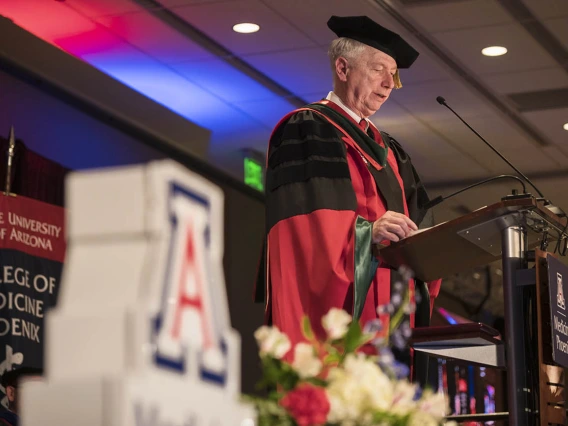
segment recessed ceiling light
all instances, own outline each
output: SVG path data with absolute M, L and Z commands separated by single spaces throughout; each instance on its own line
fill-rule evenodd
M 568 123 L 566 123 L 563 125 L 563 129 L 567 131 L 568 131 Z
M 259 25 L 252 23 L 240 23 L 233 26 L 233 30 L 236 32 L 241 33 L 253 33 L 259 31 L 260 28 Z
M 482 49 L 482 54 L 486 56 L 499 56 L 503 55 L 507 53 L 507 48 L 506 48 L 502 46 L 492 46 Z

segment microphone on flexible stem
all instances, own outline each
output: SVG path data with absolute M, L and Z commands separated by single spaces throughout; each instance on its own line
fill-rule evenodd
M 534 188 L 539 195 L 541 197 L 548 203 L 543 194 L 531 181 L 527 176 L 526 176 L 518 169 L 508 160 L 494 147 L 487 141 L 476 131 L 458 114 L 447 104 L 445 100 L 442 96 L 438 96 L 436 99 L 437 102 L 447 108 L 479 138 L 490 148 L 504 161 L 515 171 L 528 183 Z
M 499 175 L 473 184 L 459 190 L 449 195 L 445 196 L 439 196 L 433 199 L 424 205 L 423 208 L 427 210 L 441 203 L 442 202 L 459 194 L 473 188 L 496 180 L 503 179 L 515 179 L 522 185 L 523 189 L 523 195 L 520 196 L 523 197 L 529 196 L 526 191 L 526 187 L 523 180 L 517 176 L 511 175 Z M 515 191 L 514 189 L 514 197 L 518 197 Z
M 438 103 L 446 107 L 479 138 L 490 148 L 528 183 L 532 186 L 544 201 L 544 206 L 557 216 L 561 216 L 567 217 L 566 213 L 559 207 L 554 205 L 544 197 L 543 193 L 531 182 L 531 180 L 520 171 L 495 148 L 487 141 L 464 120 L 448 105 L 442 96 L 438 96 L 436 99 Z M 554 252 L 554 253 L 558 252 L 563 256 L 565 256 L 568 248 L 568 240 L 565 236 L 568 229 L 568 219 L 563 230 L 559 235 Z M 505 197 L 504 199 L 516 198 L 518 197 L 514 192 L 513 195 Z M 441 200 L 434 199 L 432 202 L 436 202 L 438 203 L 444 200 L 443 196 Z M 476 186 L 486 182 L 484 181 L 472 186 Z M 561 242 L 564 241 L 564 245 L 561 249 Z M 449 196 L 457 195 L 457 193 L 456 193 Z M 524 196 L 531 195 L 529 194 L 525 194 Z M 487 180 L 487 181 L 494 180 L 492 179 Z

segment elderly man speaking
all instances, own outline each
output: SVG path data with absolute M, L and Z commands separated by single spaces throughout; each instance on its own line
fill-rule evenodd
M 401 278 L 397 272 L 380 263 L 372 254 L 372 244 L 395 242 L 411 235 L 426 215 L 423 207 L 429 200 L 409 157 L 396 140 L 376 127 L 369 119 L 388 99 L 393 89 L 402 88 L 398 69 L 411 67 L 419 53 L 398 35 L 366 17 L 342 17 L 332 16 L 327 25 L 338 37 L 330 46 L 329 53 L 333 74 L 333 90 L 325 99 L 294 111 L 284 117 L 273 131 L 268 152 L 266 184 L 267 253 L 266 320 L 279 328 L 288 335 L 294 344 L 302 340 L 301 319 L 304 314 L 310 317 L 315 333 L 323 337 L 321 319 L 332 307 L 343 308 L 364 324 L 379 317 L 387 328 L 390 314 L 382 314 L 378 307 L 389 304 L 392 285 Z M 437 295 L 440 282 L 423 285 L 426 302 Z M 412 294 L 415 284 L 411 280 L 409 284 Z

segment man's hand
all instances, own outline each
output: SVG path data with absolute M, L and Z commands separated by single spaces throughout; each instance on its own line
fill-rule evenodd
M 379 243 L 385 239 L 390 241 L 397 242 L 404 238 L 411 236 L 418 228 L 416 224 L 411 219 L 404 215 L 393 211 L 387 211 L 383 216 L 373 223 L 372 235 L 373 237 L 373 243 Z

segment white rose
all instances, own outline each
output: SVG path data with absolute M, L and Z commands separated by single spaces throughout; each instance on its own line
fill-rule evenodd
M 352 318 L 347 312 L 342 309 L 335 308 L 331 308 L 329 312 L 322 318 L 322 324 L 330 339 L 338 339 L 343 337 L 347 331 Z
M 347 373 L 351 375 L 368 394 L 369 403 L 373 409 L 383 410 L 387 410 L 391 407 L 393 399 L 393 384 L 389 378 L 376 363 L 369 359 L 363 354 L 350 354 L 346 357 L 344 367 Z
M 287 336 L 276 327 L 261 326 L 260 328 L 255 331 L 254 335 L 260 349 L 259 351 L 261 356 L 270 356 L 277 359 L 281 359 L 291 348 L 291 344 Z
M 393 384 L 389 379 L 375 363 L 366 359 L 364 355 L 349 354 L 345 361 L 344 368 L 338 368 L 331 370 L 328 377 L 329 383 L 326 392 L 331 405 L 327 420 L 331 423 L 348 424 L 367 424 L 369 413 L 376 410 L 386 411 L 392 406 L 393 398 Z
M 408 422 L 407 426 L 439 426 L 439 421 L 437 420 L 429 414 L 421 412 L 414 412 L 411 416 Z
M 401 415 L 405 415 L 417 408 L 417 402 L 413 400 L 416 394 L 417 386 L 416 384 L 412 384 L 405 380 L 401 380 L 396 383 L 394 387 L 393 398 L 393 403 L 390 412 Z
M 424 413 L 428 414 L 438 419 L 440 419 L 448 413 L 449 409 L 449 405 L 444 394 L 442 393 L 435 393 L 429 390 L 426 390 L 418 402 L 417 409 Z
M 367 407 L 367 395 L 364 389 L 358 386 L 357 381 L 342 370 L 336 369 L 330 373 L 331 382 L 325 390 L 330 404 L 330 410 L 327 418 L 328 422 L 344 425 L 351 424 L 355 425 L 361 420 Z
M 294 353 L 294 358 L 292 366 L 301 378 L 307 378 L 317 376 L 321 372 L 322 366 L 322 362 L 315 356 L 313 347 L 309 344 L 305 343 L 299 343 L 295 346 Z

